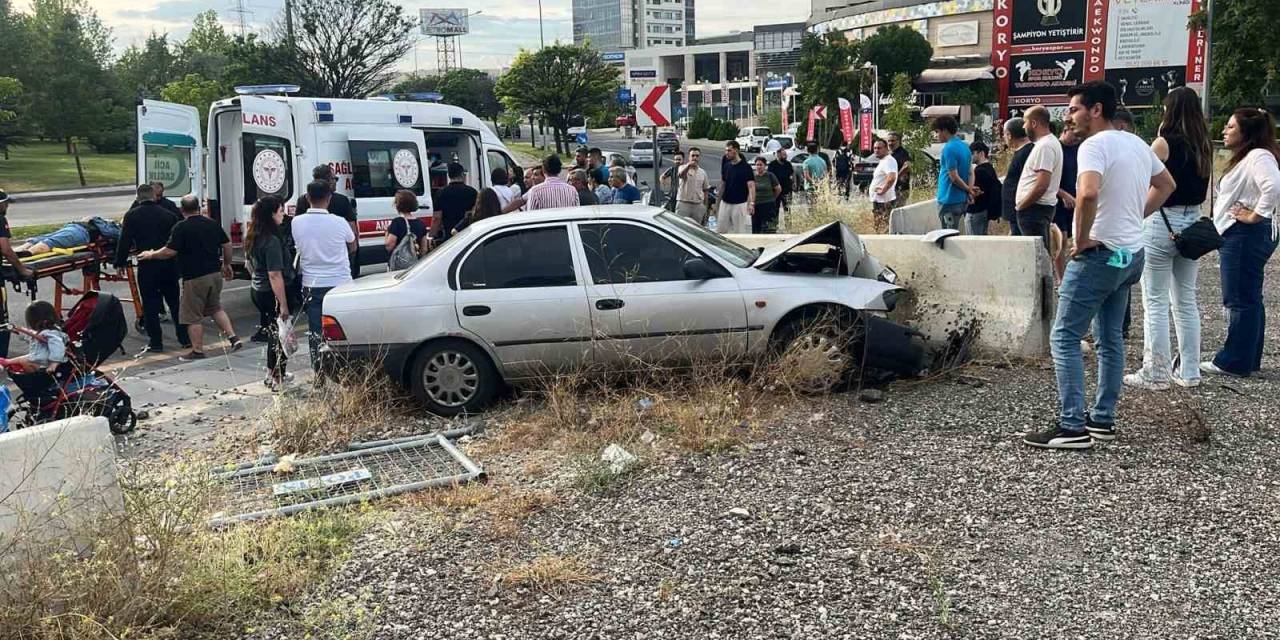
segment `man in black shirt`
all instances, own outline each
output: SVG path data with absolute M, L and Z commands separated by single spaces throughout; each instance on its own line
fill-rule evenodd
M 338 192 L 336 174 L 330 165 L 317 165 L 313 170 L 313 179 L 328 182 L 330 187 L 331 197 L 327 210 L 331 213 L 347 220 L 354 235 L 359 239 L 358 218 L 355 201 Z M 295 206 L 295 216 L 306 212 L 310 208 L 305 192 L 297 200 Z M 358 250 L 350 256 L 351 274 L 353 279 L 359 277 L 360 266 Z M 274 318 L 268 320 L 274 323 Z
M 1059 228 L 1067 239 L 1073 236 L 1076 183 L 1078 168 L 1077 156 L 1081 139 L 1071 126 L 1066 126 L 1059 137 L 1063 150 L 1063 172 L 1058 193 L 1059 199 L 1053 221 Z
M 166 305 L 175 323 L 176 336 L 180 345 L 186 348 L 191 347 L 187 328 L 177 321 L 179 317 L 179 276 L 176 264 L 170 261 L 147 261 L 139 263 L 136 274 L 138 291 L 142 302 L 144 327 L 149 339 L 147 351 L 164 351 L 160 317 Z M 132 208 L 123 218 L 121 236 L 117 244 L 114 263 L 117 268 L 126 267 L 131 253 L 161 249 L 168 240 L 177 221 L 154 197 L 154 184 L 138 186 L 138 205 Z
M 768 171 L 774 175 L 780 183 L 782 190 L 779 200 L 779 209 L 789 209 L 790 197 L 794 187 L 794 168 L 786 157 L 786 150 L 778 149 L 773 159 L 769 162 Z
M 966 218 L 967 230 L 970 235 L 987 235 L 990 220 L 999 219 L 1001 214 L 1002 185 L 997 176 L 995 169 L 989 161 L 989 149 L 985 143 L 978 141 L 970 144 L 970 149 L 975 166 L 974 171 L 974 187 L 980 191 L 968 207 Z
M 151 200 L 147 201 L 142 199 L 140 194 L 129 207 L 129 211 L 148 202 L 152 202 L 163 208 L 171 214 L 175 223 L 183 218 L 177 206 L 170 200 L 164 197 L 164 183 L 159 181 L 153 181 L 148 184 L 152 189 L 153 194 Z
M 754 174 L 750 166 L 742 156 L 739 144 L 731 139 L 726 144 L 721 170 L 721 197 L 717 213 L 717 231 L 722 234 L 745 234 L 750 233 L 751 208 L 754 203 L 751 198 L 754 188 Z
M 11 234 L 6 215 L 9 204 L 9 197 L 4 191 L 0 191 L 0 255 L 13 269 L 15 274 L 19 280 L 29 280 L 33 275 L 32 270 L 23 265 L 11 246 Z M 8 324 L 7 297 L 5 283 L 0 280 L 0 324 Z M 0 331 L 0 357 L 7 357 L 10 338 L 10 331 Z
M 448 168 L 449 183 L 436 194 L 434 205 L 436 212 L 433 218 L 430 234 L 435 241 L 440 242 L 447 240 L 475 206 L 478 198 L 478 191 L 465 183 L 466 170 L 460 163 L 449 163 Z
M 892 132 L 887 136 L 887 141 L 890 148 L 891 154 L 898 166 L 898 174 L 895 187 L 896 193 L 896 198 L 894 202 L 894 208 L 905 206 L 909 201 L 911 161 L 911 154 L 902 145 L 902 135 L 898 132 Z
M 1016 218 L 1016 192 L 1020 176 L 1033 147 L 1029 142 L 1023 119 L 1019 117 L 1014 117 L 1005 122 L 1004 133 L 1007 146 L 1013 155 L 1002 186 L 1002 216 L 1009 223 L 1012 235 L 1017 236 L 1022 234 Z
M 179 359 L 185 361 L 204 359 L 202 319 L 212 317 L 216 324 L 229 339 L 231 351 L 240 350 L 242 344 L 220 302 L 223 279 L 230 280 L 233 276 L 231 265 L 231 243 L 220 224 L 201 213 L 199 199 L 189 195 L 182 199 L 180 208 L 184 216 L 182 221 L 173 226 L 169 240 L 164 247 L 142 252 L 137 256 L 140 261 L 176 258 L 183 281 L 179 321 L 187 325 L 192 349 L 188 354 Z

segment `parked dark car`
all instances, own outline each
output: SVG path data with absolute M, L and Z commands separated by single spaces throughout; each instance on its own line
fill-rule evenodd
M 664 154 L 673 154 L 680 152 L 680 143 L 678 135 L 674 132 L 668 131 L 660 131 L 657 135 L 657 143 L 659 151 Z
M 853 162 L 853 183 L 860 191 L 865 192 L 869 187 L 876 167 L 879 161 L 873 154 L 862 158 L 855 156 Z

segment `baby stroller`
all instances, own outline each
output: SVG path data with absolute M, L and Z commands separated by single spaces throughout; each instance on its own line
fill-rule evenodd
M 67 350 L 68 361 L 59 366 L 52 375 L 42 371 L 26 373 L 10 369 L 10 376 L 20 392 L 11 409 L 10 426 L 21 428 L 79 415 L 101 416 L 107 418 L 112 434 L 130 433 L 136 426 L 137 417 L 131 406 L 131 398 L 117 383 L 114 378 L 98 369 L 102 362 L 120 348 L 128 329 L 120 299 L 108 293 L 88 292 L 71 310 L 63 327 L 71 340 Z

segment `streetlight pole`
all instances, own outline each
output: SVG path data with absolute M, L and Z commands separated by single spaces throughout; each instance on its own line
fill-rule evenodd
M 872 103 L 872 123 L 873 129 L 879 129 L 879 109 L 880 105 L 879 92 L 879 85 L 878 66 L 868 61 L 862 67 L 871 71 L 873 75 L 872 92 L 873 90 Z
M 1211 91 L 1212 71 L 1211 67 L 1212 57 L 1212 48 L 1213 4 L 1212 0 L 1206 0 L 1206 16 L 1204 62 L 1204 89 L 1201 97 L 1204 116 L 1211 121 L 1212 117 L 1210 95 Z

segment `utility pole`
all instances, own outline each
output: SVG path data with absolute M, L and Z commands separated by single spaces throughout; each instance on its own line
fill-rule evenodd
M 538 0 L 539 25 L 540 39 L 540 48 L 545 48 L 545 39 L 543 23 L 542 0 Z
M 296 49 L 295 42 L 293 12 L 293 0 L 285 0 L 284 4 L 285 14 L 286 38 L 291 50 Z
M 1202 96 L 1202 104 L 1204 115 L 1207 119 L 1212 120 L 1211 102 L 1212 72 L 1211 64 L 1212 60 L 1212 50 L 1213 40 L 1212 36 L 1213 16 L 1213 0 L 1206 0 L 1206 14 L 1204 64 L 1204 88 Z

